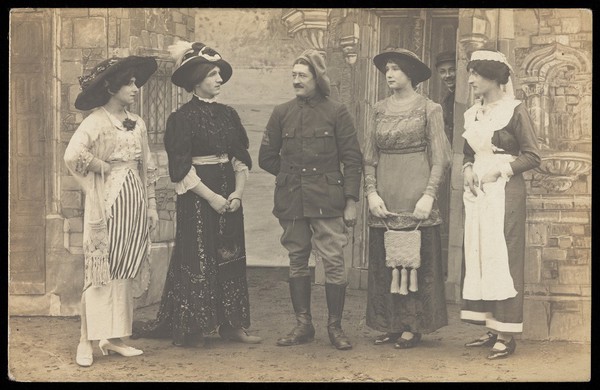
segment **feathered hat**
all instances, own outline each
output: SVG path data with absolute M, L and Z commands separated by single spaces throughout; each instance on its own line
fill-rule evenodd
M 154 57 L 134 56 L 130 56 L 125 58 L 115 57 L 103 61 L 98 64 L 86 75 L 79 77 L 81 91 L 77 97 L 74 104 L 77 109 L 84 111 L 92 109 L 106 104 L 105 86 L 104 81 L 108 76 L 130 69 L 134 69 L 135 84 L 139 88 L 145 84 L 153 73 L 157 70 L 157 63 Z
M 191 72 L 198 64 L 213 64 L 219 67 L 223 85 L 230 79 L 232 72 L 232 68 L 230 64 L 223 59 L 218 52 L 211 48 L 200 42 L 189 42 L 181 40 L 169 46 L 168 49 L 171 55 L 176 61 L 175 65 L 176 69 L 171 77 L 172 83 L 183 88 L 191 82 L 195 82 L 197 80 L 191 80 Z

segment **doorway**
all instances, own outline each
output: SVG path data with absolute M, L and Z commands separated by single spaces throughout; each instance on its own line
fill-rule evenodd
M 25 10 L 11 13 L 10 37 L 11 41 L 9 113 L 10 117 L 9 143 L 9 207 L 10 211 L 9 224 L 9 257 L 10 271 L 9 294 L 45 294 L 45 271 L 46 163 L 46 140 L 50 125 L 48 120 L 49 104 L 48 96 L 49 92 L 48 80 L 51 70 L 50 41 L 50 18 L 42 11 Z
M 435 69 L 435 59 L 439 53 L 456 50 L 458 25 L 458 9 L 425 9 L 423 10 L 392 10 L 380 12 L 380 28 L 379 51 L 393 47 L 405 48 L 414 52 L 432 69 L 432 77 L 418 87 L 418 91 L 437 103 L 441 103 L 448 91 Z M 448 277 L 449 219 L 451 186 L 450 181 L 451 173 L 448 169 L 445 182 L 441 183 L 438 198 L 438 204 L 443 222 L 440 228 L 440 232 L 442 244 L 442 262 L 445 275 Z M 385 81 L 385 77 L 379 75 L 378 82 L 377 100 L 381 100 L 389 95 L 389 89 Z M 454 140 L 449 140 L 451 146 Z

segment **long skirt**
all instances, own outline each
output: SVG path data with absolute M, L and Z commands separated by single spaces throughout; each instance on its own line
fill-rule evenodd
M 517 292 L 516 297 L 496 301 L 476 300 L 463 300 L 461 315 L 461 321 L 482 325 L 501 333 L 521 333 L 523 325 L 524 270 L 526 201 L 526 190 L 523 175 L 514 175 L 507 183 L 505 189 L 505 205 L 504 232 L 507 248 L 510 273 L 514 283 L 514 287 Z M 463 282 L 465 274 L 464 270 L 465 264 L 463 260 Z
M 250 324 L 249 302 L 246 275 L 246 259 L 243 214 L 241 207 L 233 213 L 227 212 L 222 215 L 218 214 L 205 200 L 191 191 L 177 196 L 177 221 L 175 246 L 170 262 L 159 308 L 156 319 L 146 322 L 134 322 L 132 338 L 171 338 L 175 344 L 184 344 L 195 335 L 212 332 L 220 325 L 227 324 L 233 327 L 249 328 Z M 235 190 L 235 177 L 231 163 L 195 166 L 197 174 L 210 189 L 226 198 Z
M 419 333 L 430 333 L 448 324 L 444 287 L 444 277 L 441 258 L 441 248 L 440 229 L 437 225 L 429 227 L 421 227 L 421 265 L 417 271 L 418 292 L 408 292 L 408 295 L 392 294 L 390 288 L 392 277 L 392 269 L 386 266 L 386 253 L 384 245 L 384 235 L 386 228 L 369 228 L 369 256 L 368 295 L 366 315 L 366 325 L 381 332 L 400 333 L 404 331 L 409 331 Z
M 133 298 L 132 285 L 133 279 L 138 273 L 149 248 L 149 237 L 147 221 L 147 207 L 141 181 L 130 169 L 127 174 L 117 197 L 111 207 L 111 217 L 107 219 L 107 226 L 109 237 L 109 256 L 111 281 L 104 286 L 96 287 L 88 287 L 83 293 L 82 301 L 86 316 L 88 339 L 95 340 L 125 337 L 132 334 L 133 305 Z

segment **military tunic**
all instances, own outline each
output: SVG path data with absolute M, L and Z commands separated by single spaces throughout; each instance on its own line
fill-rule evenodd
M 347 197 L 358 201 L 362 168 L 361 167 L 362 156 L 352 118 L 344 105 L 321 95 L 317 95 L 309 99 L 297 98 L 275 107 L 266 128 L 259 154 L 259 166 L 276 176 L 276 183 L 273 214 L 280 219 L 342 217 Z

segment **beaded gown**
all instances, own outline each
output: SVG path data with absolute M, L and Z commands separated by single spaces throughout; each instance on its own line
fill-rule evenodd
M 134 322 L 134 338 L 143 337 L 170 338 L 177 344 L 187 344 L 193 336 L 214 331 L 218 325 L 227 324 L 235 328 L 248 328 L 250 324 L 250 315 L 247 282 L 243 211 L 241 206 L 237 211 L 218 214 L 205 199 L 190 190 L 177 196 L 176 241 L 168 270 L 159 310 L 156 319 L 145 323 Z M 237 113 L 233 108 L 219 103 L 202 101 L 195 96 L 168 118 L 164 140 L 169 162 L 169 174 L 173 182 L 181 182 L 192 168 L 203 183 L 216 193 L 226 198 L 235 190 L 235 173 L 231 160 L 235 158 L 251 168 L 251 160 L 248 150 L 248 138 Z M 229 160 L 225 163 L 193 165 L 193 157 L 228 156 Z

